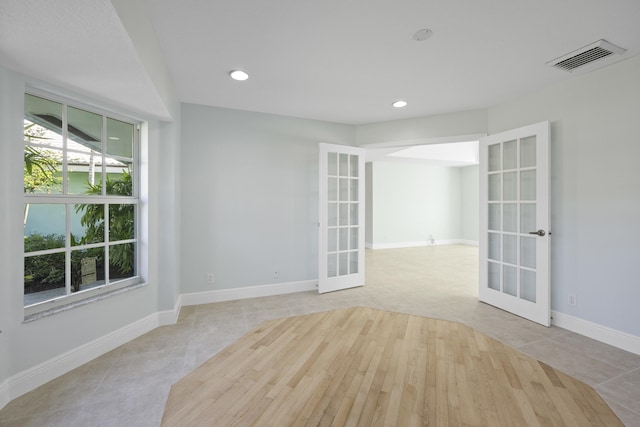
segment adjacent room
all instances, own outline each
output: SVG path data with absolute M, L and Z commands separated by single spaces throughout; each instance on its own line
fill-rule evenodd
M 369 2 L 364 0 L 312 2 L 125 0 L 5 0 L 0 3 L 0 374 L 0 426 L 171 425 L 640 425 L 640 249 L 640 167 L 640 3 L 632 0 L 543 2 Z

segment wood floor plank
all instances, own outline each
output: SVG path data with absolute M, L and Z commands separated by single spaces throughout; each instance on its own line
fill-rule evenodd
M 620 421 L 593 388 L 462 324 L 366 308 L 350 308 L 265 322 L 225 349 L 178 382 L 171 389 L 162 421 L 162 426 L 225 426 L 238 425 L 275 426 L 522 426 L 622 426 Z

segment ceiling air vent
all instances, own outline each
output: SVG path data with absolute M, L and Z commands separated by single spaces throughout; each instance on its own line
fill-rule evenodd
M 615 61 L 603 61 L 604 57 L 612 59 L 612 55 L 620 55 L 627 51 L 602 39 L 598 41 L 548 62 L 546 64 L 556 68 L 571 72 L 575 70 L 590 69 L 595 67 L 586 67 L 591 64 L 598 65 L 606 65 Z

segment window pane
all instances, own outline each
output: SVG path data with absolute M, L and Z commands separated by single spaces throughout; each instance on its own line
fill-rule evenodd
M 350 228 L 350 249 L 358 249 L 358 243 L 359 245 L 358 238 L 358 231 L 359 231 L 358 227 L 354 227 Z
M 76 204 L 71 207 L 70 215 L 71 217 L 71 233 L 72 239 L 71 244 L 72 246 L 96 243 L 104 242 L 104 204 Z
M 26 94 L 25 99 L 24 132 L 25 142 L 35 144 L 44 145 L 59 149 L 63 149 L 62 136 L 62 104 L 32 95 Z
M 333 252 L 337 251 L 337 229 L 335 228 L 330 228 L 329 230 L 328 228 L 327 249 L 329 252 Z
M 488 258 L 493 260 L 500 261 L 501 259 L 501 241 L 500 234 L 496 233 L 489 233 L 489 253 Z
M 348 215 L 349 207 L 349 203 L 340 203 L 339 206 L 339 225 L 342 226 L 348 226 L 349 224 L 349 213 Z
M 135 268 L 136 264 L 136 254 L 135 249 L 136 245 L 133 243 L 127 243 L 109 246 L 109 278 L 110 282 L 135 276 L 136 272 Z
M 129 196 L 133 196 L 133 186 L 131 169 L 129 165 L 119 166 L 107 166 L 107 188 L 106 195 Z
M 500 283 L 500 265 L 496 263 L 488 262 L 488 288 L 500 291 L 501 288 Z
M 536 273 L 533 271 L 525 270 L 521 270 L 521 298 L 536 303 Z
M 342 201 L 349 201 L 349 179 L 347 178 L 340 178 L 339 181 L 339 200 Z
M 521 171 L 520 196 L 520 200 L 530 200 L 534 201 L 536 198 L 536 170 L 531 170 L 527 171 Z
M 517 141 L 513 141 L 505 142 L 503 148 L 503 170 L 511 169 L 515 169 L 517 166 Z
M 358 209 L 359 205 L 356 203 L 351 203 L 349 208 L 350 210 L 350 225 L 358 225 Z
M 349 272 L 350 274 L 354 274 L 358 273 L 358 253 L 359 252 L 355 251 L 354 252 L 350 252 L 350 265 Z
M 499 171 L 501 168 L 500 144 L 495 144 L 488 147 L 488 152 L 489 164 L 488 171 Z
M 504 285 L 503 292 L 513 296 L 517 296 L 517 269 L 516 267 L 504 265 L 503 268 L 503 281 Z
M 327 153 L 328 157 L 328 175 L 331 176 L 337 176 L 337 153 Z
M 101 183 L 101 168 L 99 167 L 102 163 L 102 132 L 103 116 L 73 107 L 68 107 L 67 112 L 68 123 L 67 128 L 68 134 L 67 147 L 69 151 L 67 157 L 69 176 L 69 194 L 83 194 L 92 193 L 93 186 Z
M 328 203 L 328 225 L 331 226 L 337 226 L 338 211 L 338 203 Z
M 62 151 L 58 150 L 39 147 L 24 146 L 24 193 L 47 194 L 62 194 Z
M 328 186 L 327 191 L 328 197 L 328 201 L 338 201 L 338 197 L 337 178 L 333 178 L 329 177 L 327 183 Z
M 109 241 L 112 242 L 123 240 L 135 239 L 135 205 L 131 204 L 111 204 L 109 207 Z
M 64 204 L 24 204 L 24 214 L 26 221 L 24 227 L 24 251 L 26 253 L 49 249 L 62 248 L 65 246 L 66 227 L 66 208 Z
M 73 107 L 68 107 L 67 112 L 67 119 L 68 123 L 67 127 L 68 135 L 68 139 L 78 144 L 83 147 L 98 153 L 102 153 L 102 129 L 103 119 L 101 115 L 90 112 Z M 69 145 L 70 150 L 73 147 Z
M 79 156 L 75 153 L 68 153 L 67 159 L 68 165 L 67 193 L 75 195 L 101 195 L 102 190 L 102 157 L 93 155 L 83 156 Z
M 358 201 L 358 196 L 359 196 L 358 192 L 359 186 L 359 180 L 357 179 L 353 179 L 353 177 L 350 181 L 350 201 Z
M 521 211 L 520 216 L 520 232 L 526 233 L 537 230 L 536 221 L 536 203 L 522 203 L 520 206 Z
M 517 172 L 508 172 L 503 174 L 503 200 L 508 200 L 510 201 L 517 200 Z
M 531 167 L 536 167 L 536 139 L 535 135 L 530 137 L 524 138 L 521 140 L 521 144 L 520 148 L 521 152 L 520 157 L 520 168 Z
M 358 155 L 351 155 L 350 158 L 350 176 L 353 177 L 358 177 Z
M 517 203 L 505 203 L 503 206 L 503 217 L 504 225 L 503 230 L 509 232 L 517 232 Z
M 24 258 L 24 302 L 25 306 L 66 295 L 65 282 L 65 252 Z
M 490 201 L 497 201 L 501 200 L 501 174 L 492 174 L 488 176 L 489 183 L 488 181 L 488 197 Z
M 348 236 L 349 236 L 348 232 L 348 228 L 340 228 L 339 231 L 339 250 L 342 251 L 349 249 L 348 240 Z
M 107 118 L 107 154 L 131 158 L 133 157 L 134 125 L 110 118 Z
M 327 276 L 330 277 L 336 277 L 337 275 L 337 254 L 335 253 L 331 253 L 333 254 L 328 254 L 327 259 Z
M 349 155 L 347 154 L 341 153 L 343 154 L 339 154 L 339 176 L 346 177 L 350 176 L 349 175 Z
M 72 274 L 71 281 L 71 293 L 93 288 L 105 284 L 105 270 L 104 266 L 105 252 L 103 247 L 85 250 L 77 250 L 71 252 L 71 270 Z
M 521 247 L 520 264 L 525 267 L 536 268 L 536 237 L 521 237 Z
M 496 203 L 488 204 L 488 226 L 489 230 L 493 230 L 497 231 L 501 230 L 501 220 L 500 209 L 501 205 Z
M 507 263 L 513 264 L 517 264 L 517 236 L 511 235 L 503 235 L 503 261 Z
M 340 276 L 347 275 L 349 274 L 348 270 L 349 266 L 349 253 L 347 252 L 342 252 L 344 253 L 339 253 L 339 274 Z

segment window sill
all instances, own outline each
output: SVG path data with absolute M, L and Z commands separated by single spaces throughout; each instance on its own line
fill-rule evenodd
M 68 304 L 61 305 L 35 313 L 27 315 L 24 318 L 23 323 L 29 323 L 63 312 L 82 306 L 96 302 L 117 295 L 136 289 L 146 286 L 147 282 L 139 282 L 110 291 L 87 297 L 87 298 L 68 303 Z

